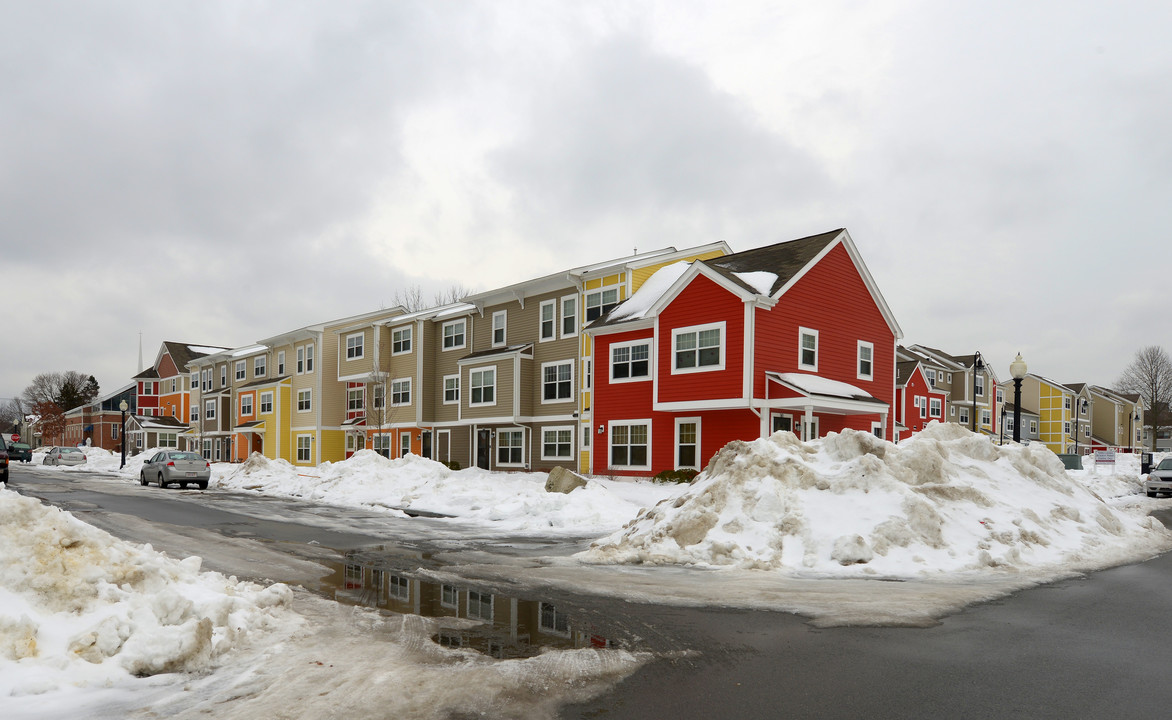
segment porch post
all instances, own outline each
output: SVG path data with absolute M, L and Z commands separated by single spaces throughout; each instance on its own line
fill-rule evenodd
M 805 442 L 813 439 L 809 437 L 813 422 L 813 413 L 812 406 L 806 406 L 803 422 L 802 438 Z

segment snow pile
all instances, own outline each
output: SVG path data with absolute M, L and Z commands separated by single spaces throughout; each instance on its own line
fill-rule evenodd
M 0 490 L 0 697 L 32 695 L 87 686 L 105 686 L 137 676 L 204 670 L 255 632 L 294 620 L 283 608 L 292 593 L 283 584 L 266 587 L 200 571 L 200 557 L 190 557 L 180 563 L 150 549 L 123 542 L 74 518 L 70 514 L 7 490 Z
M 586 486 L 567 494 L 545 492 L 546 473 L 501 473 L 472 468 L 454 471 L 442 464 L 414 455 L 390 460 L 371 450 L 362 450 L 345 461 L 301 469 L 283 460 L 271 460 L 256 454 L 229 474 L 222 475 L 216 483 L 218 487 L 259 492 L 268 495 L 300 498 L 330 504 L 392 511 L 413 510 L 449 515 L 507 532 L 595 535 L 616 530 L 643 507 L 655 503 L 676 489 L 647 482 L 589 481 Z
M 753 442 L 733 442 L 720 451 L 686 492 L 643 512 L 623 530 L 597 541 L 578 558 L 595 563 L 689 564 L 771 570 L 809 577 L 909 577 L 970 571 L 1085 570 L 1140 559 L 1172 546 L 1172 535 L 1156 520 L 1140 513 L 1114 508 L 1066 473 L 1057 457 L 1041 445 L 999 447 L 955 424 L 934 424 L 910 440 L 895 446 L 864 432 L 848 431 L 806 444 L 787 431 Z

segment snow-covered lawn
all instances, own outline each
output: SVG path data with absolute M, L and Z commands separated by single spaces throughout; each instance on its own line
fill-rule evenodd
M 898 445 L 850 431 L 805 444 L 788 433 L 725 447 L 691 486 L 596 479 L 568 494 L 546 493 L 542 473 L 493 473 L 475 469 L 455 470 L 419 457 L 389 460 L 366 450 L 343 462 L 307 469 L 255 456 L 243 465 L 213 464 L 213 487 L 402 515 L 404 508 L 451 515 L 436 522 L 474 537 L 596 538 L 587 550 L 538 561 L 503 558 L 429 571 L 432 576 L 496 577 L 516 584 L 558 585 L 648 602 L 731 605 L 799 611 L 820 624 L 922 624 L 977 601 L 1073 574 L 1141 560 L 1172 548 L 1172 533 L 1148 513 L 1172 502 L 1142 495 L 1138 456 L 1119 455 L 1115 466 L 1068 471 L 1042 446 L 997 446 L 959 426 L 945 423 Z M 333 632 L 343 638 L 330 652 L 381 662 L 388 688 L 409 680 L 425 698 L 445 694 L 433 681 L 484 687 L 439 704 L 453 712 L 481 711 L 524 687 L 536 687 L 551 677 L 578 678 L 591 692 L 632 672 L 647 658 L 620 652 L 571 651 L 528 661 L 499 661 L 432 646 L 428 619 L 383 618 L 358 609 L 334 626 L 318 620 L 342 612 L 280 585 L 266 588 L 199 570 L 199 559 L 171 560 L 146 548 L 119 542 L 63 513 L 6 491 L 0 493 L 4 538 L 0 576 L 0 692 L 31 712 L 41 700 L 61 709 L 85 688 L 125 688 L 151 682 L 133 676 L 173 672 L 195 692 L 152 695 L 153 705 L 192 709 L 234 692 L 252 699 L 234 712 L 266 713 L 293 697 L 308 704 L 326 702 L 277 675 L 279 666 L 292 672 L 323 644 L 316 633 Z M 86 467 L 37 468 L 38 472 L 107 473 L 136 484 L 145 452 L 119 470 L 119 456 L 89 448 Z M 361 686 L 366 678 L 340 669 L 327 673 L 331 687 Z M 381 629 L 367 637 L 345 639 L 354 618 Z M 532 717 L 553 714 L 558 701 L 533 699 Z M 364 647 L 375 635 L 390 644 L 375 651 Z

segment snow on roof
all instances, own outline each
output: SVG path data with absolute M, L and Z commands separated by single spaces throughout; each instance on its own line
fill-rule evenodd
M 750 272 L 734 272 L 733 274 L 739 279 L 761 295 L 770 295 L 774 284 L 778 278 L 777 274 L 766 271 L 754 271 Z
M 608 319 L 617 321 L 641 319 L 687 270 L 691 263 L 685 260 L 662 267 L 644 282 L 642 286 L 634 294 L 611 313 Z
M 251 345 L 253 346 L 244 347 L 233 351 L 230 355 L 232 357 L 238 357 L 266 350 L 268 348 L 264 345 Z
M 848 383 L 838 381 L 815 375 L 802 373 L 782 373 L 777 375 L 782 381 L 794 386 L 805 392 L 812 394 L 849 398 L 872 397 L 868 392 Z
M 188 350 L 193 353 L 208 355 L 221 352 L 227 349 L 222 347 L 187 345 Z

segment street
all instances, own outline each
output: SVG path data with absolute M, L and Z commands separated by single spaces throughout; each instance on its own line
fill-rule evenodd
M 1172 557 L 1167 556 L 1051 584 L 967 608 L 931 628 L 815 628 L 796 615 L 715 607 L 683 607 L 634 603 L 564 588 L 517 600 L 549 602 L 569 615 L 571 623 L 618 647 L 653 653 L 658 658 L 599 698 L 561 709 L 562 718 L 829 718 L 884 717 L 1163 718 L 1172 704 L 1172 686 L 1166 678 L 1172 659 L 1168 628 L 1172 588 Z M 42 473 L 14 465 L 10 488 L 63 508 L 116 535 L 177 555 L 201 554 L 206 569 L 296 584 L 339 600 L 390 608 L 376 596 L 339 592 L 339 577 L 368 568 L 407 574 L 450 572 L 447 558 L 471 555 L 512 560 L 566 555 L 581 548 L 581 543 L 478 541 L 426 517 L 405 519 L 313 504 L 218 491 L 159 490 L 75 473 Z M 1165 524 L 1172 523 L 1172 510 L 1156 513 Z

